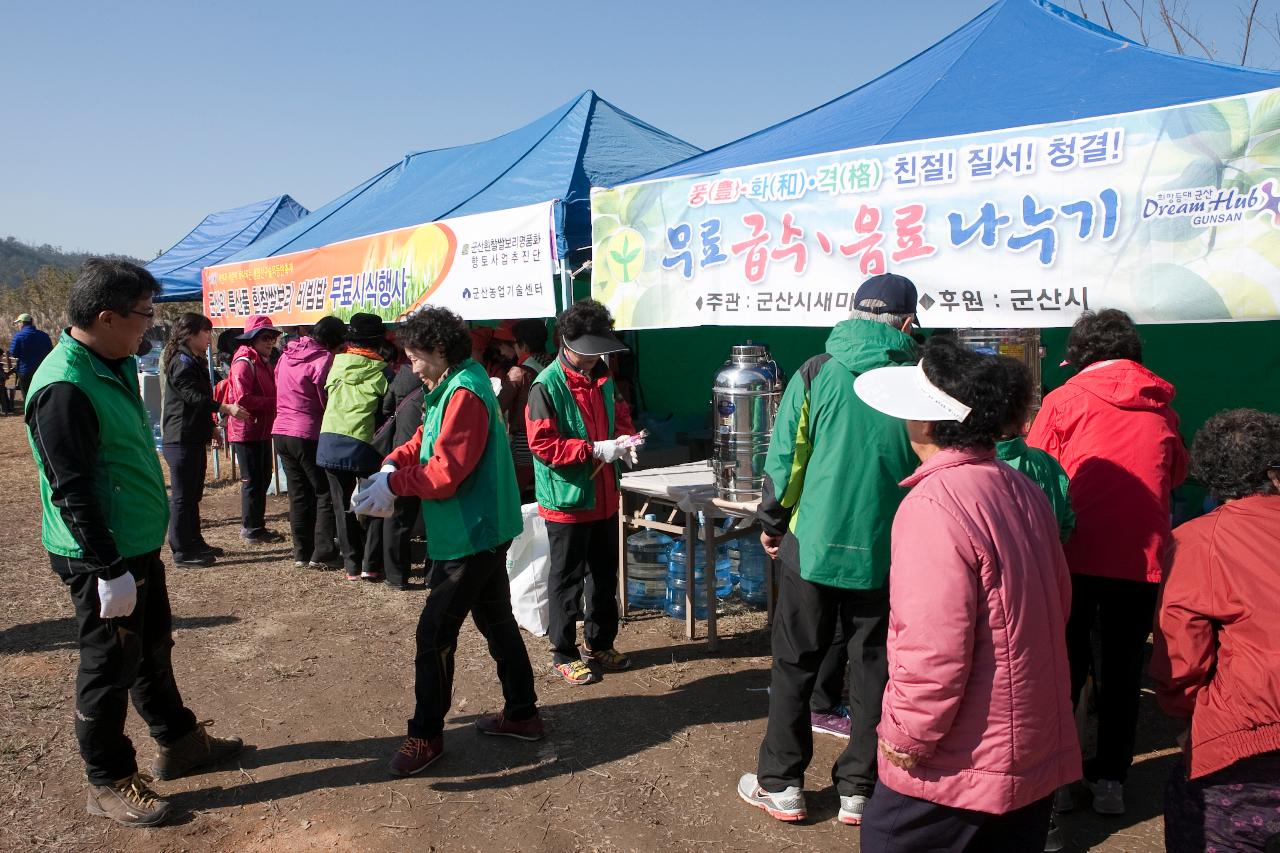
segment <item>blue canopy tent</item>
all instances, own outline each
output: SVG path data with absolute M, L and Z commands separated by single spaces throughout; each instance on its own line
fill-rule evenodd
M 616 184 L 698 153 L 699 149 L 625 113 L 590 90 L 529 124 L 487 141 L 454 147 L 411 153 L 297 223 L 262 239 L 227 260 L 244 261 L 315 248 L 343 240 L 452 217 L 495 211 L 557 199 L 556 227 L 559 256 L 591 246 L 589 188 Z
M 1143 46 L 1044 0 L 999 0 L 965 25 L 931 47 L 861 87 L 799 115 L 645 176 L 649 179 L 714 172 L 721 169 L 885 143 L 918 140 L 1135 111 L 1252 92 L 1280 86 L 1280 73 L 1178 56 Z
M 928 49 L 861 87 L 797 116 L 644 176 L 643 180 L 712 173 L 723 169 L 853 148 L 1136 111 L 1280 87 L 1280 73 L 1184 57 L 1148 48 L 1043 0 L 998 0 L 975 18 Z M 1273 409 L 1280 389 L 1280 352 L 1273 345 L 1280 321 L 1222 325 L 1208 324 L 1143 327 L 1148 364 L 1175 383 L 1187 438 L 1213 412 L 1233 405 Z M 749 339 L 769 342 L 779 363 L 789 371 L 823 348 L 826 329 L 705 327 L 698 330 L 656 330 L 639 333 L 641 381 L 649 410 L 659 413 L 671 412 L 701 424 L 710 376 L 688 371 L 688 364 L 718 365 L 731 345 Z M 1043 340 L 1049 353 L 1043 377 L 1051 387 L 1066 379 L 1063 370 L 1054 368 L 1064 348 L 1065 330 L 1045 330 Z M 1240 361 L 1254 361 L 1247 377 L 1227 382 L 1209 354 L 1227 352 Z
M 165 302 L 195 300 L 201 299 L 201 271 L 205 267 L 217 264 L 256 241 L 294 223 L 308 214 L 307 210 L 286 194 L 239 207 L 209 214 L 189 233 L 171 248 L 145 266 L 163 286 L 163 292 L 155 301 Z

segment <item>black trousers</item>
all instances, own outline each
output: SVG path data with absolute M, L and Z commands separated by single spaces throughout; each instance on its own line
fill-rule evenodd
M 330 488 L 326 475 L 316 464 L 317 441 L 277 434 L 274 438 L 275 449 L 288 484 L 290 523 L 295 561 L 333 561 L 338 555 L 334 542 L 336 533 Z
M 584 641 L 588 649 L 603 650 L 613 648 L 618 633 L 619 613 L 616 599 L 618 562 L 617 514 L 606 519 L 583 523 L 546 522 L 550 549 L 548 640 L 552 647 L 554 664 L 565 663 L 580 659 L 576 638 L 576 622 L 582 617 Z M 586 601 L 585 617 L 582 608 L 584 586 Z
M 1093 782 L 1102 779 L 1125 781 L 1133 760 L 1146 642 L 1152 630 L 1159 584 L 1072 574 L 1072 605 L 1067 627 L 1067 641 L 1073 705 L 1077 702 L 1088 676 L 1093 658 L 1091 635 L 1094 624 L 1098 624 L 1101 640 L 1101 653 L 1098 672 L 1099 692 L 1097 697 L 1098 731 L 1096 756 L 1084 763 L 1085 777 Z
M 468 612 L 487 642 L 490 655 L 495 662 L 504 697 L 504 713 L 511 720 L 528 719 L 536 714 L 536 697 L 531 664 L 512 611 L 506 565 L 508 542 L 461 559 L 431 562 L 432 585 L 417 626 L 415 668 L 415 712 L 408 724 L 409 736 L 431 739 L 442 734 L 445 717 L 451 705 L 457 637 Z
M 34 372 L 28 373 L 19 373 L 17 388 L 22 392 L 23 405 L 25 408 L 29 389 L 34 377 Z
M 398 584 L 407 582 L 412 570 L 412 554 L 411 545 L 412 537 L 421 513 L 421 500 L 416 497 L 397 497 L 392 515 L 383 520 L 383 562 L 387 583 Z
M 1014 811 L 999 815 L 956 808 L 901 794 L 878 783 L 864 813 L 860 839 L 860 853 L 914 853 L 922 851 L 945 853 L 1037 853 L 1043 850 L 1049 829 L 1052 797 L 1047 797 Z
M 75 732 L 90 784 L 105 785 L 132 775 L 138 769 L 134 747 L 124 731 L 129 697 L 149 727 L 151 736 L 162 744 L 170 744 L 189 734 L 196 726 L 195 715 L 184 706 L 171 669 L 172 621 L 164 566 L 157 551 L 126 560 L 137 583 L 137 605 L 129 617 L 101 620 L 96 578 L 80 560 L 50 554 L 52 568 L 69 588 L 77 620 L 80 657 L 76 689 Z
M 841 796 L 870 795 L 876 783 L 877 747 L 876 727 L 880 720 L 882 696 L 887 682 L 887 636 L 889 604 L 888 590 L 849 590 L 804 581 L 797 568 L 782 561 L 779 596 L 775 609 L 771 640 L 773 660 L 766 734 L 758 753 L 757 775 L 762 789 L 778 793 L 789 786 L 804 787 L 804 775 L 814 751 L 810 723 L 810 702 L 819 669 L 830 647 L 837 624 L 845 634 L 848 659 L 850 738 L 832 770 L 832 779 Z
M 849 662 L 846 638 L 841 624 L 837 623 L 831 643 L 821 661 L 810 702 L 810 707 L 813 712 L 830 714 L 844 704 L 844 688 Z
M 203 443 L 163 444 L 162 452 L 170 471 L 170 519 L 168 533 L 168 542 L 176 560 L 194 557 L 207 547 L 201 534 L 200 504 L 203 497 L 207 465 L 206 451 Z
M 251 532 L 265 528 L 265 516 L 266 496 L 272 474 L 272 463 L 271 442 L 266 440 L 247 442 L 234 442 L 233 447 L 240 470 L 241 490 L 242 532 Z
M 383 518 L 362 518 L 349 511 L 350 499 L 355 490 L 359 476 L 351 472 L 325 469 L 335 514 L 339 546 L 342 553 L 344 564 L 348 574 L 358 574 L 362 571 L 379 572 L 383 571 Z

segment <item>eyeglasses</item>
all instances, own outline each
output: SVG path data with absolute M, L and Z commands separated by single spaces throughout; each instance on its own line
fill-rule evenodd
M 133 314 L 144 317 L 148 319 L 154 319 L 157 310 L 154 307 L 148 311 L 143 311 L 131 308 L 121 312 L 121 316 L 126 316 Z

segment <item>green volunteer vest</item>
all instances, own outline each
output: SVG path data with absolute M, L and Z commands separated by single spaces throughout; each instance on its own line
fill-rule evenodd
M 423 500 L 421 506 L 427 533 L 427 553 L 432 560 L 459 559 L 510 541 L 523 529 L 514 464 L 500 411 L 488 375 L 473 359 L 466 359 L 454 368 L 437 387 L 424 395 L 424 421 L 420 460 L 424 465 L 431 458 L 449 400 L 456 389 L 464 388 L 476 394 L 484 403 L 488 412 L 489 430 L 484 452 L 477 466 L 451 497 L 438 500 Z
M 128 558 L 160 549 L 165 539 L 169 516 L 167 494 L 147 412 L 139 393 L 135 359 L 131 357 L 123 363 L 124 381 L 64 330 L 58 343 L 34 375 L 28 398 L 34 398 L 42 388 L 57 382 L 70 382 L 88 397 L 99 423 L 99 451 L 93 483 L 120 556 Z M 70 531 L 59 510 L 52 503 L 49 478 L 29 430 L 28 437 L 39 473 L 42 510 L 42 544 L 50 553 L 77 559 L 83 559 L 83 549 Z
M 536 500 L 544 508 L 561 511 L 575 511 L 589 509 L 596 505 L 593 472 L 597 463 L 592 457 L 583 463 L 554 467 L 545 464 L 537 455 L 533 454 Z M 581 411 L 569 388 L 560 358 L 556 357 L 552 364 L 540 373 L 533 383 L 543 385 L 551 399 L 556 414 L 558 431 L 562 437 L 589 440 Z M 612 438 L 615 430 L 614 407 L 615 388 L 612 378 L 608 378 L 601 389 L 607 416 L 608 434 Z M 619 466 L 615 462 L 612 467 L 616 483 L 619 475 Z

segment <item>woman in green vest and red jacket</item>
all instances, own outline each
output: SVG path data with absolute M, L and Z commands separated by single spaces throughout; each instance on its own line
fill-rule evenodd
M 415 709 L 406 740 L 391 760 L 389 770 L 395 776 L 416 775 L 441 756 L 444 719 L 450 706 L 458 632 L 470 612 L 495 661 L 506 704 L 501 712 L 481 717 L 475 722 L 480 733 L 535 741 L 542 737 L 543 725 L 537 710 L 532 669 L 512 611 L 505 556 L 510 542 L 523 528 L 512 457 L 498 403 L 486 371 L 472 359 L 470 335 L 462 318 L 447 309 L 427 306 L 403 323 L 397 336 L 425 390 L 422 425 L 411 440 L 392 451 L 381 470 L 356 496 L 351 507 L 358 515 L 390 516 L 397 496 L 419 496 L 426 529 L 432 586 L 417 626 L 415 668 Z
M 592 299 L 573 304 L 557 317 L 557 328 L 565 345 L 553 363 L 537 377 L 529 391 L 525 425 L 534 466 L 536 498 L 548 532 L 551 565 L 549 579 L 549 636 L 555 670 L 571 685 L 583 685 L 598 679 L 584 661 L 576 642 L 576 621 L 582 616 L 580 604 L 585 586 L 587 599 L 583 630 L 587 659 L 607 671 L 626 670 L 631 660 L 614 648 L 620 618 L 616 601 L 618 560 L 617 529 L 619 460 L 628 455 L 633 463 L 638 443 L 627 402 L 617 397 L 612 377 L 603 357 L 626 348 L 612 333 L 613 319 L 605 306 Z

